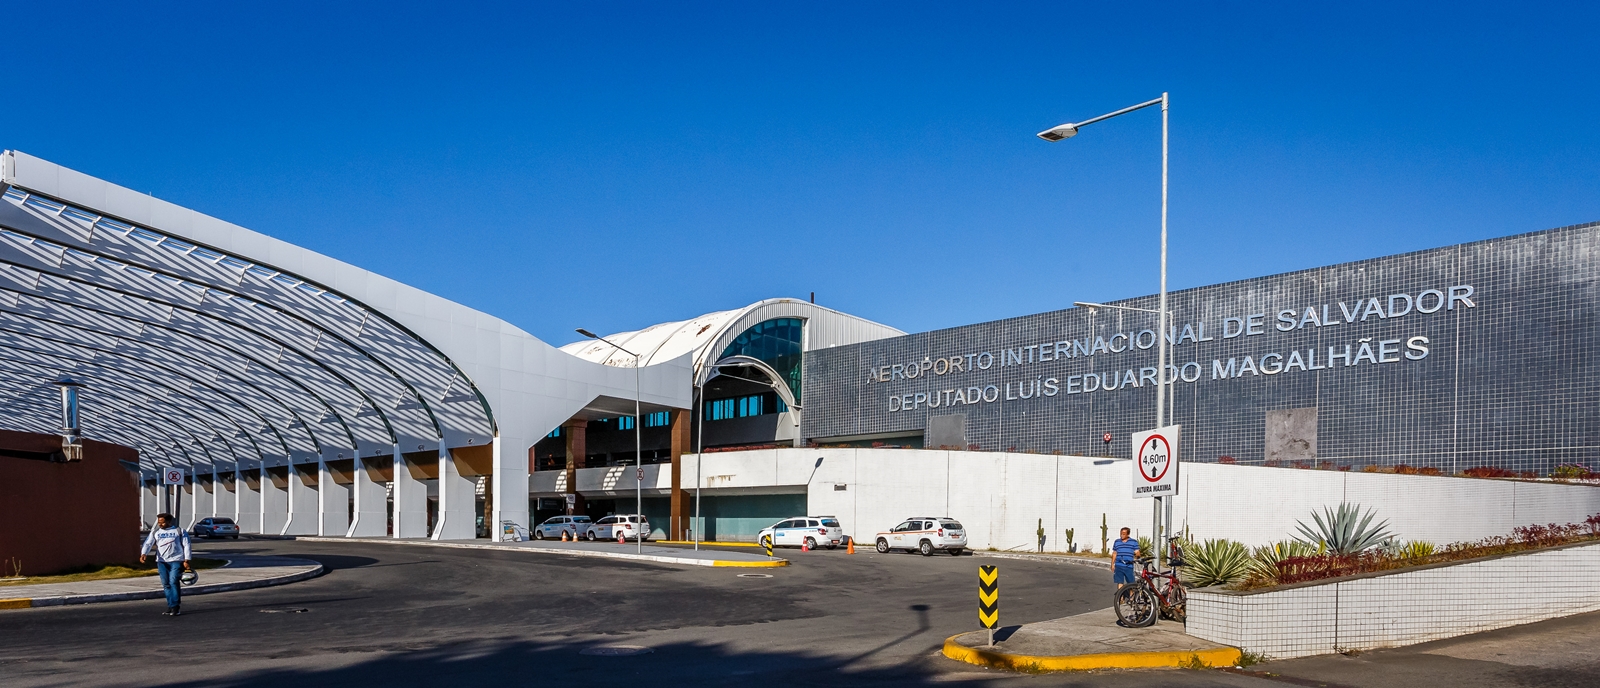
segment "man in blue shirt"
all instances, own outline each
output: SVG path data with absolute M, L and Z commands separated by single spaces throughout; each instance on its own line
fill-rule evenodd
M 1130 538 L 1130 529 L 1125 527 L 1120 529 L 1120 538 L 1112 543 L 1112 548 L 1114 555 L 1114 581 L 1120 590 L 1123 586 L 1135 583 L 1135 577 L 1134 566 L 1140 554 L 1139 544 L 1137 540 Z
M 157 571 L 165 594 L 168 610 L 163 615 L 180 616 L 181 591 L 180 580 L 181 571 L 190 569 L 191 545 L 188 533 L 177 527 L 173 515 L 162 513 L 157 516 L 157 527 L 152 529 L 141 550 L 139 561 L 144 564 L 151 549 L 155 550 Z

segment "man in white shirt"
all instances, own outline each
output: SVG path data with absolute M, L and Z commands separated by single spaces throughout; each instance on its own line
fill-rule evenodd
M 173 515 L 162 513 L 157 516 L 157 527 L 151 531 L 143 545 L 139 559 L 143 564 L 151 550 L 155 549 L 157 570 L 166 598 L 168 609 L 163 615 L 180 616 L 181 593 L 180 588 L 181 571 L 190 569 L 191 547 L 188 533 L 177 527 Z

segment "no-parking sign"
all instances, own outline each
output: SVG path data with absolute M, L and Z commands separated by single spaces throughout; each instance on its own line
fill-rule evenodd
M 1171 496 L 1178 494 L 1178 472 L 1181 426 L 1175 425 L 1132 434 L 1133 458 L 1133 498 L 1143 498 Z
M 180 468 L 164 468 L 162 475 L 162 485 L 179 485 L 184 484 L 185 472 Z

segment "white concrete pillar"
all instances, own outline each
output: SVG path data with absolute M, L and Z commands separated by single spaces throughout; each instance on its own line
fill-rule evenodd
M 186 528 L 192 528 L 194 524 L 200 520 L 214 515 L 214 506 L 212 474 L 196 472 L 188 486 L 189 490 L 184 505 L 186 513 L 184 518 L 187 522 Z
M 213 473 L 213 485 L 214 515 L 231 518 L 237 523 L 239 522 L 236 497 L 237 481 L 228 479 L 236 476 L 235 470 L 231 469 L 227 471 Z
M 156 521 L 156 515 L 161 512 L 160 489 L 159 480 L 142 484 L 140 494 L 141 520 L 144 525 L 153 528 Z
M 369 457 L 364 459 L 358 458 L 355 463 L 353 490 L 354 508 L 354 517 L 346 533 L 346 537 L 382 537 L 388 534 L 388 517 L 387 494 L 383 478 L 385 463 L 395 472 L 404 471 L 403 461 L 386 460 L 382 457 Z
M 476 539 L 476 480 L 463 475 L 449 449 L 441 445 L 439 455 L 438 519 L 430 539 L 441 540 Z
M 420 481 L 427 478 L 425 468 L 417 465 L 397 453 L 393 473 L 393 487 L 392 492 L 394 515 L 394 538 L 416 538 L 428 536 L 428 487 Z
M 289 486 L 291 481 L 288 475 L 294 471 L 287 467 L 277 467 L 277 470 L 262 468 L 260 515 L 261 532 L 265 534 L 281 534 L 289 521 Z
M 320 462 L 291 465 L 288 482 L 288 518 L 279 535 L 318 535 L 319 506 L 318 501 L 318 477 Z
M 236 470 L 235 489 L 235 500 L 236 513 L 235 520 L 239 527 L 241 533 L 263 533 L 262 510 L 262 470 L 258 468 Z
M 517 449 L 509 453 L 503 452 L 503 439 L 497 436 L 493 440 L 493 470 L 489 486 L 492 496 L 492 512 L 493 522 L 489 524 L 490 535 L 493 540 L 500 541 L 505 538 L 501 525 L 502 521 L 511 521 L 525 527 L 531 527 L 528 510 L 529 498 L 529 473 L 528 458 L 531 448 L 523 446 L 523 441 L 513 439 L 511 445 Z
M 337 471 L 330 469 L 326 461 L 318 461 L 318 471 L 317 492 L 319 515 L 317 534 L 323 536 L 344 536 L 348 530 L 350 525 L 350 486 L 338 481 L 344 477 Z

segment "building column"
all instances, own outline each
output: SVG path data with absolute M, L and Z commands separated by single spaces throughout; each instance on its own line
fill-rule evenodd
M 201 519 L 214 516 L 214 499 L 213 492 L 215 488 L 211 473 L 203 473 L 195 472 L 189 485 L 189 492 L 185 507 L 187 512 L 186 520 L 188 524 L 185 529 L 192 529 L 193 525 Z
M 318 473 L 320 462 L 304 464 L 292 464 L 289 468 L 287 479 L 287 519 L 279 535 L 316 535 L 318 531 Z
M 384 484 L 393 480 L 394 459 L 381 457 L 356 458 L 353 474 L 354 517 L 346 533 L 346 537 L 382 537 L 388 534 L 388 512 L 386 488 Z
M 686 540 L 689 518 L 687 493 L 682 490 L 681 480 L 682 458 L 690 445 L 690 433 L 693 414 L 690 410 L 674 409 L 670 412 L 670 450 L 671 456 L 670 479 L 670 529 L 666 532 L 669 540 Z
M 161 487 L 159 478 L 153 481 L 147 481 L 141 487 L 141 495 L 140 502 L 142 523 L 153 529 L 157 516 L 161 511 Z
M 317 535 L 331 537 L 343 536 L 349 531 L 351 490 L 349 485 L 353 480 L 351 475 L 354 471 L 353 460 L 342 460 L 331 463 L 323 459 L 318 464 L 317 494 L 319 517 L 317 525 Z
M 237 514 L 236 481 L 228 479 L 235 476 L 235 469 L 213 473 L 212 477 L 214 506 L 214 515 L 233 519 L 238 522 Z
M 289 506 L 289 488 L 291 468 L 287 466 L 270 467 L 261 468 L 260 493 L 260 532 L 264 534 L 281 534 L 288 522 Z
M 437 519 L 431 540 L 476 539 L 476 482 L 473 478 L 473 472 L 469 470 L 464 473 L 450 449 L 441 444 L 439 452 L 438 473 L 438 506 Z
M 420 465 L 418 461 L 427 460 L 426 452 L 403 455 L 397 454 L 394 465 L 392 494 L 393 502 L 393 537 L 398 538 L 416 538 L 428 536 L 428 487 L 421 481 L 429 478 L 427 467 Z
M 586 509 L 586 500 L 577 490 L 577 470 L 585 467 L 586 451 L 586 434 L 587 420 L 572 420 L 562 426 L 562 434 L 565 439 L 566 456 L 565 483 L 566 492 L 575 496 L 576 500 L 572 509 L 573 514 L 584 514 Z
M 521 526 L 531 528 L 529 505 L 529 476 L 532 468 L 531 461 L 534 449 L 531 443 L 525 452 L 505 451 L 504 439 L 497 435 L 492 442 L 492 470 L 488 496 L 491 507 L 489 517 L 490 535 L 492 540 L 501 541 L 505 539 L 502 522 L 510 521 Z

